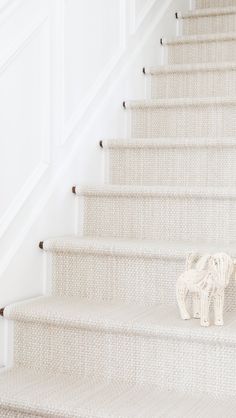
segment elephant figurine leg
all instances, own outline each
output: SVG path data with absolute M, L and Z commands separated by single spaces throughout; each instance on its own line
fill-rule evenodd
M 191 318 L 191 317 L 186 307 L 186 298 L 188 291 L 188 290 L 185 285 L 181 283 L 182 284 L 177 284 L 176 295 L 177 293 L 177 302 L 179 307 L 180 313 L 182 319 L 187 320 Z
M 197 319 L 201 318 L 200 317 L 200 301 L 199 294 L 197 293 L 193 293 L 192 304 L 193 302 L 193 317 Z
M 200 306 L 201 310 L 200 315 L 200 322 L 201 326 L 209 326 L 209 293 L 207 292 L 201 292 L 200 301 Z
M 215 325 L 216 325 L 220 326 L 224 324 L 223 317 L 224 299 L 224 290 L 223 290 L 219 292 L 218 291 L 214 298 L 214 307 Z

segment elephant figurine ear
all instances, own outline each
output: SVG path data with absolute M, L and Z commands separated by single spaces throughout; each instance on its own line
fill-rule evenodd
M 208 254 L 203 254 L 198 260 L 196 266 L 197 270 L 202 271 L 214 266 L 214 257 L 212 255 Z
M 198 261 L 200 256 L 198 255 L 200 254 L 196 253 L 190 252 L 192 253 L 188 253 L 186 259 L 186 270 L 194 269 L 196 266 L 197 261 Z

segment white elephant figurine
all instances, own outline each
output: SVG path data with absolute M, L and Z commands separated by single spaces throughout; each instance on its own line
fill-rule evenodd
M 202 256 L 198 254 L 189 254 L 186 263 L 186 271 L 178 278 L 176 288 L 177 300 L 180 312 L 181 318 L 186 320 L 191 318 L 186 306 L 186 299 L 189 292 L 192 292 L 192 302 L 193 318 L 200 318 L 200 322 L 201 326 L 209 326 L 209 308 L 211 300 L 213 297 L 214 305 L 214 321 L 215 325 L 223 325 L 224 292 L 229 283 L 229 281 L 234 269 L 234 262 L 230 256 L 224 253 L 217 253 L 213 255 L 206 254 Z

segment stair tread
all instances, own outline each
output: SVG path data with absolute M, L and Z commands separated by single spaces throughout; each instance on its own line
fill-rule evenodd
M 210 197 L 236 199 L 236 188 L 230 187 L 202 187 L 196 186 L 192 187 L 176 186 L 150 186 L 116 185 L 107 184 L 103 185 L 91 185 L 86 185 L 75 186 L 75 194 L 79 196 L 121 196 L 125 197 L 130 196 L 130 197 L 141 196 L 180 196 L 203 197 Z
M 122 148 L 145 148 L 143 149 L 152 148 L 165 148 L 194 147 L 198 148 L 203 147 L 216 147 L 218 146 L 222 148 L 230 147 L 236 147 L 236 138 L 232 138 L 228 137 L 224 138 L 212 138 L 208 137 L 192 138 L 175 138 L 172 137 L 168 138 L 143 138 L 137 139 L 133 138 L 121 139 L 107 139 L 102 141 L 103 148 L 111 149 Z
M 181 72 L 204 71 L 218 71 L 223 70 L 221 71 L 230 70 L 236 70 L 236 63 L 234 62 L 217 62 L 215 63 L 208 63 L 186 64 L 174 64 L 164 65 L 153 67 L 145 67 L 145 74 L 149 74 L 156 75 L 154 74 L 173 73 Z
M 190 43 L 207 42 L 228 41 L 232 40 L 236 40 L 236 32 L 228 32 L 224 33 L 203 34 L 199 35 L 187 35 L 179 36 L 172 38 L 162 38 L 162 44 L 165 45 L 173 45 Z
M 133 240 L 114 238 L 99 238 L 95 237 L 89 238 L 84 237 L 80 238 L 73 236 L 67 236 L 44 240 L 43 247 L 45 251 L 58 252 L 62 253 L 65 252 L 99 252 L 102 254 L 128 255 L 155 256 L 167 256 L 184 258 L 188 252 L 195 251 L 202 253 L 211 252 L 224 251 L 236 256 L 236 243 L 233 242 L 228 245 L 223 245 L 220 243 L 198 242 L 180 241 L 148 240 Z
M 23 414 L 32 413 L 38 414 L 42 417 L 62 418 L 128 418 L 132 417 L 139 418 L 186 418 L 190 417 L 195 418 L 220 418 L 224 416 L 228 418 L 233 418 L 236 402 L 232 399 L 225 399 L 217 400 L 205 395 L 188 395 L 171 391 L 163 391 L 152 385 L 141 385 L 122 382 L 104 381 L 90 377 L 82 379 L 59 373 L 48 373 L 22 368 L 13 368 L 0 373 L 0 400 L 1 408 L 13 413 L 17 411 Z
M 4 317 L 15 321 L 41 323 L 46 323 L 63 327 L 83 328 L 91 330 L 127 334 L 131 333 L 157 337 L 178 339 L 183 340 L 200 341 L 206 343 L 236 344 L 236 317 L 235 312 L 229 312 L 225 313 L 224 321 L 225 323 L 224 327 L 211 326 L 207 328 L 200 327 L 198 320 L 184 321 L 180 319 L 178 311 L 175 306 L 162 305 L 148 306 L 144 306 L 136 304 L 126 304 L 119 301 L 101 302 L 73 297 L 51 296 L 43 296 L 6 306 L 4 313 Z
M 219 7 L 209 8 L 197 9 L 190 11 L 182 13 L 181 12 L 179 13 L 178 11 L 178 18 L 192 18 L 199 17 L 214 16 L 221 15 L 236 14 L 236 7 L 234 6 L 227 6 L 225 7 Z

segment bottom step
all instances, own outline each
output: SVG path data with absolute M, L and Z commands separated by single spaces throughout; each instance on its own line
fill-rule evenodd
M 200 327 L 198 320 L 182 321 L 175 306 L 159 305 L 147 307 L 132 304 L 128 305 L 115 301 L 110 303 L 59 297 L 43 297 L 9 306 L 4 311 L 4 316 L 14 322 L 14 366 L 54 373 L 60 372 L 70 376 L 75 375 L 78 379 L 94 376 L 99 380 L 125 382 L 141 385 L 153 385 L 168 391 L 186 392 L 194 395 L 198 392 L 219 398 L 231 398 L 235 396 L 236 388 L 236 364 L 235 360 L 236 344 L 236 317 L 235 312 L 224 314 L 225 327 Z
M 30 370 L 17 368 L 0 373 L 0 418 L 37 418 L 41 417 L 62 418 L 161 418 L 231 418 L 235 418 L 236 401 L 217 400 L 203 395 L 189 396 L 171 391 L 167 392 L 159 391 L 156 387 L 150 386 L 133 385 L 125 383 L 99 381 L 93 378 L 87 378 L 82 380 L 62 374 L 44 374 Z

